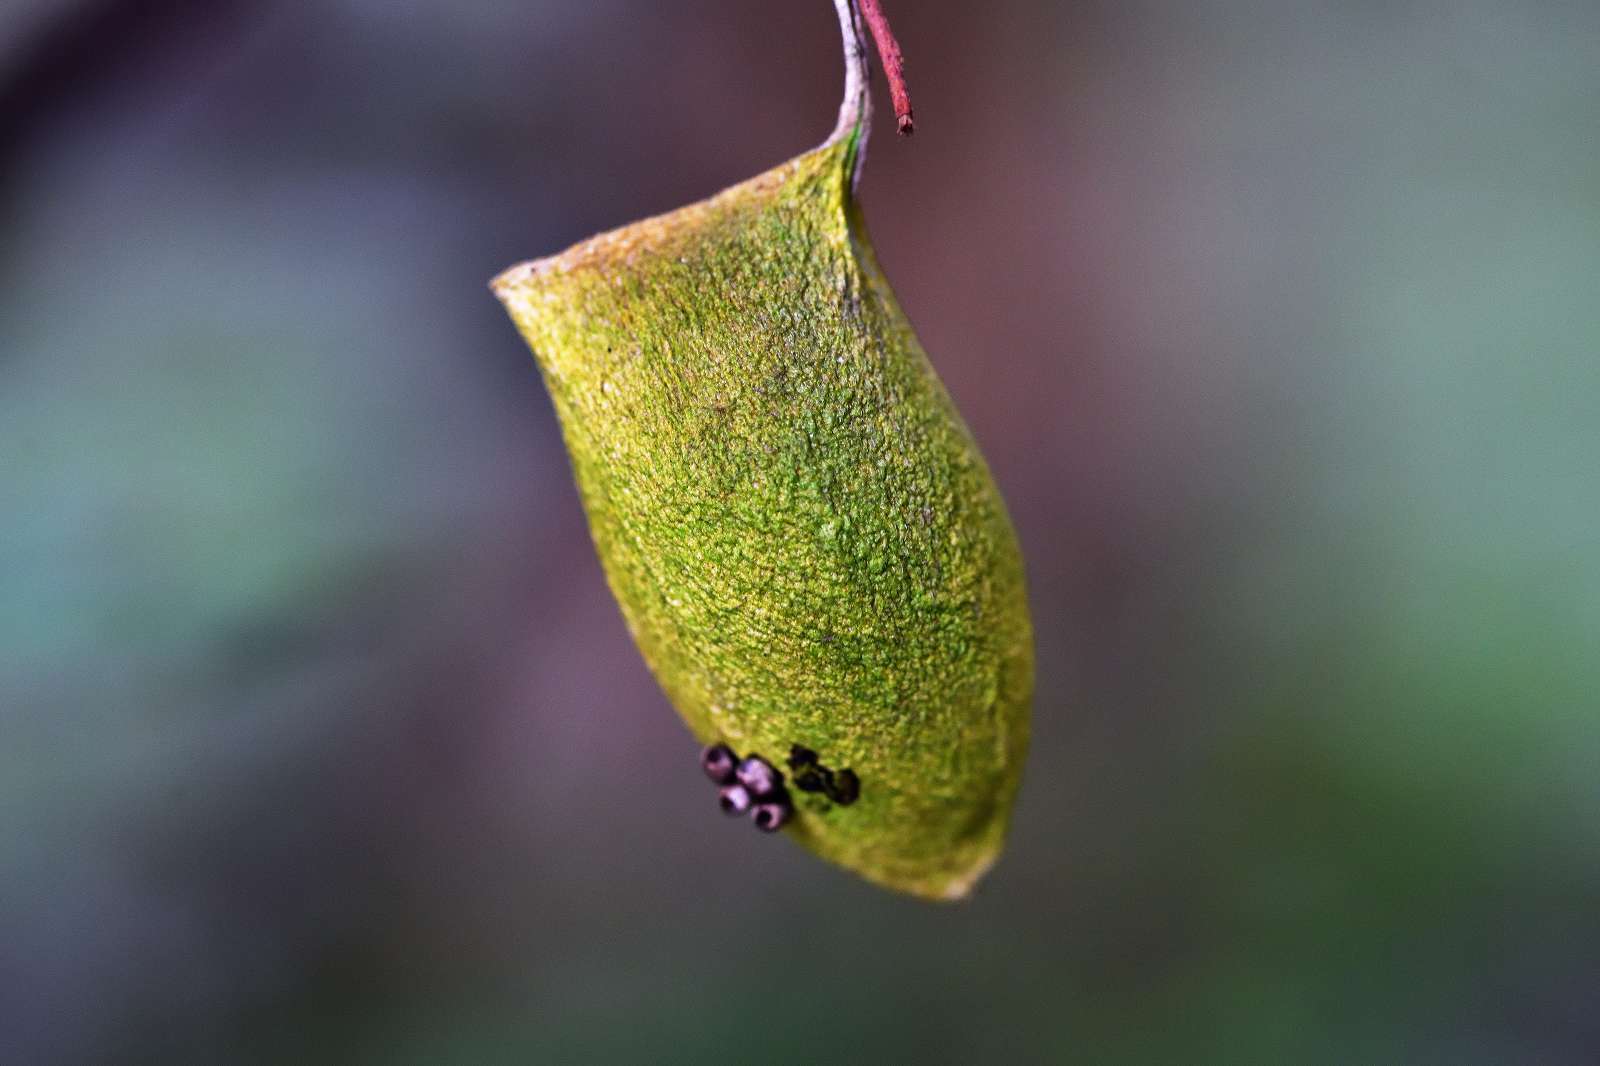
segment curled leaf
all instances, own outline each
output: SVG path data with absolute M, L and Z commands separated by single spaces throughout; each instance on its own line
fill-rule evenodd
M 930 898 L 961 898 L 998 856 L 1028 745 L 1033 642 L 1017 541 L 990 473 L 877 265 L 852 188 L 869 121 L 861 36 L 850 0 L 838 0 L 846 40 L 847 84 L 838 130 L 821 146 L 705 201 L 594 237 L 556 256 L 512 267 L 492 284 L 537 358 L 558 414 L 599 555 L 630 630 L 659 681 L 696 737 L 778 765 L 792 749 L 809 755 L 784 832 L 814 852 L 886 887 Z

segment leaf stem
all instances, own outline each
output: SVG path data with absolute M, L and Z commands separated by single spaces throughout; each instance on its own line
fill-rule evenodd
M 909 136 L 914 129 L 909 98 L 904 78 L 903 58 L 898 44 L 891 32 L 878 0 L 833 0 L 840 23 L 845 65 L 845 87 L 837 123 L 826 144 L 833 145 L 849 138 L 855 138 L 854 162 L 851 177 L 852 188 L 858 180 L 865 157 L 866 140 L 870 129 L 871 102 L 868 84 L 870 71 L 862 22 L 864 16 L 873 32 L 888 77 L 900 134 Z
M 896 115 L 898 132 L 903 136 L 910 136 L 914 131 L 913 113 L 904 73 L 904 59 L 900 46 L 893 33 L 879 0 L 859 0 L 860 8 L 874 39 L 889 85 L 892 103 Z
M 868 81 L 869 73 L 866 48 L 856 8 L 856 0 L 833 0 L 839 20 L 845 61 L 845 86 L 837 124 L 827 143 L 834 143 L 855 134 L 857 127 L 861 125 L 863 140 L 866 127 L 870 125 L 871 108 Z

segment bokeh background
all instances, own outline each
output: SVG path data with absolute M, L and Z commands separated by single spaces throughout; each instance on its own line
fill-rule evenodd
M 842 74 L 830 4 L 737 0 L 10 0 L 0 7 L 0 1059 L 8 1063 L 1595 1063 L 1600 1051 L 1600 7 L 1589 3 L 1160 1 L 889 4 L 909 59 L 920 132 L 899 142 L 880 121 L 861 190 L 882 262 L 1006 490 L 1029 562 L 1040 655 L 1034 747 L 1008 853 L 972 903 L 943 908 L 892 897 L 715 814 L 688 738 L 638 658 L 604 586 L 536 367 L 485 286 L 502 267 L 733 184 L 820 141 L 832 126 Z

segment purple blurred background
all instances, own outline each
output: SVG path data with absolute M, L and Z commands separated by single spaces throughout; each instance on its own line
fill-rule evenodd
M 1040 656 L 1034 747 L 1009 851 L 973 903 L 946 909 L 893 897 L 717 815 L 694 766 L 695 748 L 641 663 L 603 584 L 536 366 L 485 285 L 503 266 L 712 193 L 816 144 L 832 126 L 842 76 L 831 4 L 510 0 L 10 0 L 0 15 L 0 1062 L 593 1062 L 1594 1063 L 1600 1044 L 1600 7 L 1580 3 L 888 2 L 908 58 L 919 133 L 893 138 L 883 95 L 861 191 L 883 265 L 1005 489 L 1027 553 Z

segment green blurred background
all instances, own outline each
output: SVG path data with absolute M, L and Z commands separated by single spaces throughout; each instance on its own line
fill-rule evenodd
M 5 1063 L 1594 1063 L 1600 1046 L 1600 4 L 1549 2 L 895 2 L 920 128 L 901 142 L 880 121 L 861 191 L 884 267 L 1007 491 L 1028 557 L 1040 655 L 1034 748 L 1008 853 L 971 904 L 941 908 L 893 897 L 716 815 L 695 765 L 695 749 L 638 658 L 603 584 L 536 367 L 485 286 L 500 268 L 741 180 L 823 139 L 841 83 L 834 16 L 826 1 L 9 0 L 0 12 L 0 1055 Z

